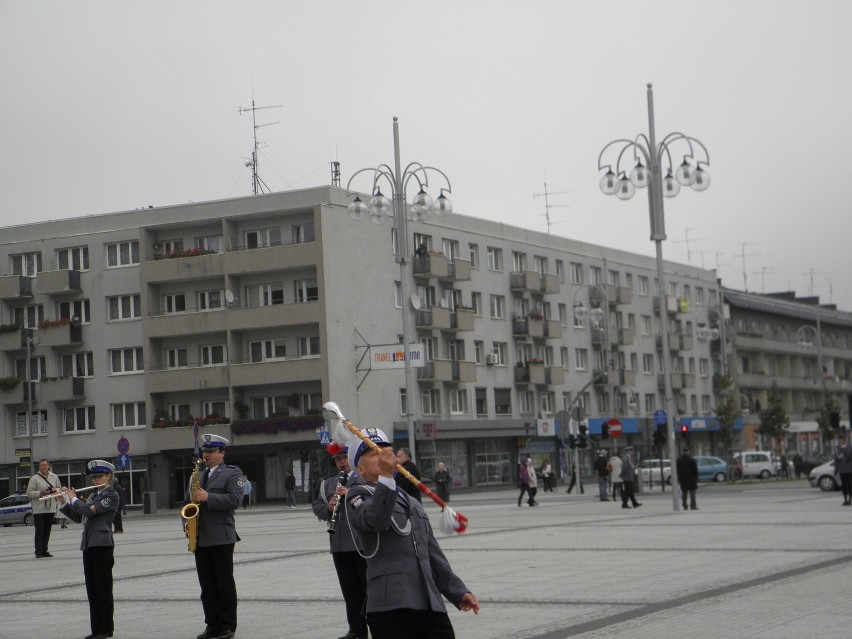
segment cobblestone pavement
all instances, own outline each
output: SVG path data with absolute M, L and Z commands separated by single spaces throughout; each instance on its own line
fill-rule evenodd
M 647 492 L 639 496 L 643 508 L 623 511 L 618 503 L 602 503 L 591 490 L 582 496 L 540 492 L 538 508 L 517 507 L 515 490 L 453 495 L 452 506 L 470 518 L 470 531 L 464 535 L 438 538 L 454 568 L 480 600 L 483 609 L 478 616 L 453 610 L 450 614 L 459 639 L 665 638 L 676 637 L 800 639 L 815 636 L 848 637 L 852 614 L 847 598 L 852 590 L 852 508 L 842 508 L 840 493 L 822 493 L 802 480 L 728 485 L 702 485 L 698 493 L 700 511 L 673 512 L 671 493 Z M 237 638 L 333 639 L 345 633 L 344 611 L 327 545 L 325 525 L 315 519 L 306 505 L 295 510 L 263 505 L 236 513 L 241 540 L 235 554 L 240 617 Z M 125 534 L 116 536 L 116 639 L 191 639 L 204 628 L 192 555 L 188 553 L 176 510 L 153 515 L 131 514 L 125 521 Z M 0 634 L 4 637 L 74 638 L 90 633 L 79 543 L 79 525 L 66 530 L 54 527 L 50 548 L 55 558 L 35 560 L 32 553 L 32 529 L 19 526 L 1 529 L 3 555 L 0 565 Z M 436 525 L 439 510 L 431 503 L 426 506 Z

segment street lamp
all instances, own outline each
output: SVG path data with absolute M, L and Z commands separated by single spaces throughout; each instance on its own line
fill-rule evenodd
M 813 347 L 815 341 L 817 346 L 817 364 L 824 389 L 826 385 L 826 378 L 824 366 L 821 339 L 821 329 L 818 315 L 816 328 L 810 325 L 804 325 L 798 328 L 796 335 L 798 345 L 804 350 L 809 350 Z
M 670 373 L 670 353 L 666 320 L 666 291 L 661 243 L 666 239 L 664 217 L 663 198 L 678 196 L 682 186 L 690 186 L 693 190 L 702 191 L 709 187 L 710 179 L 704 167 L 709 166 L 709 154 L 705 146 L 698 140 L 679 132 L 667 134 L 659 144 L 656 143 L 652 84 L 648 83 L 647 94 L 649 129 L 648 137 L 640 133 L 634 140 L 620 139 L 608 143 L 601 151 L 598 161 L 598 169 L 605 172 L 599 183 L 602 193 L 626 200 L 633 196 L 636 188 L 648 188 L 651 239 L 656 245 L 657 276 L 666 410 L 670 459 L 676 459 L 675 439 L 671 420 L 674 413 L 674 402 Z M 676 168 L 672 156 L 673 147 L 680 147 L 686 150 L 680 165 Z M 616 154 L 615 171 L 612 164 L 603 164 L 603 156 L 611 149 Z M 673 491 L 673 509 L 678 512 L 679 504 L 677 494 Z M 635 164 L 631 169 L 622 168 L 622 164 L 632 159 Z M 672 484 L 677 482 L 676 468 L 672 465 Z M 666 165 L 666 177 L 662 176 L 661 163 Z M 701 151 L 703 159 L 696 158 L 696 151 Z
M 416 459 L 415 444 L 416 390 L 410 359 L 410 346 L 413 322 L 409 306 L 411 295 L 411 269 L 409 240 L 407 227 L 409 216 L 412 220 L 423 221 L 432 213 L 438 216 L 452 213 L 452 203 L 447 194 L 451 193 L 450 181 L 441 170 L 415 162 L 409 163 L 403 171 L 401 167 L 398 118 L 393 117 L 394 167 L 383 164 L 373 168 L 363 168 L 354 173 L 347 184 L 347 191 L 351 191 L 350 186 L 355 177 L 364 172 L 372 172 L 372 196 L 366 205 L 357 194 L 347 208 L 349 216 L 356 220 L 361 220 L 368 216 L 372 222 L 379 225 L 392 219 L 396 235 L 395 258 L 400 267 L 400 283 L 402 299 L 402 322 L 405 357 L 404 364 L 406 388 L 406 410 L 408 442 L 412 457 Z M 446 188 L 440 188 L 438 197 L 434 200 L 428 193 L 430 174 L 439 174 L 446 183 Z M 406 190 L 411 183 L 419 188 L 412 199 L 406 213 Z M 382 183 L 390 190 L 391 198 L 386 197 L 381 190 Z

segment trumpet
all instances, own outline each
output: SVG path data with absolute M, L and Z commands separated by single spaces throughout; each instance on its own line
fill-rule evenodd
M 67 491 L 70 489 L 63 487 L 58 490 L 45 496 L 38 498 L 38 501 L 42 501 L 56 498 L 60 496 L 67 498 Z M 74 489 L 76 493 L 88 491 L 99 487 L 95 485 L 84 487 L 85 488 Z
M 338 481 L 335 489 L 335 493 L 337 500 L 332 511 L 327 524 L 327 532 L 330 534 L 336 534 L 336 526 L 339 516 L 340 496 L 336 493 L 343 485 L 344 487 L 348 475 L 345 471 L 341 471 L 338 476 Z

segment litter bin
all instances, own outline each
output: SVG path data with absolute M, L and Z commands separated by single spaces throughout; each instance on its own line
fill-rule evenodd
M 143 514 L 156 514 L 157 510 L 156 501 L 156 492 L 144 492 L 143 495 Z

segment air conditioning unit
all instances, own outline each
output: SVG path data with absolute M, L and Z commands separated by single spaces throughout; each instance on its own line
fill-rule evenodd
M 489 365 L 495 365 L 499 364 L 499 358 L 498 354 L 495 353 L 491 353 L 486 355 L 486 364 Z

